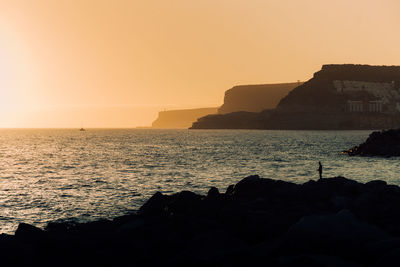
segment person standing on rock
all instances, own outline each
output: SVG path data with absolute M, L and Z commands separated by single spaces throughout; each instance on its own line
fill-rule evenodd
M 319 166 L 318 170 L 319 174 L 319 178 L 322 179 L 322 165 L 320 161 L 319 162 Z

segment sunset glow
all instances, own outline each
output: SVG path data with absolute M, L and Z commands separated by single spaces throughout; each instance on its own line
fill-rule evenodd
M 86 0 L 78 1 L 22 0 L 14 1 L 0 0 L 0 127 L 79 127 L 82 122 L 88 127 L 130 127 L 150 125 L 159 111 L 172 108 L 214 107 L 222 104 L 224 92 L 234 85 L 302 81 L 306 80 L 325 63 L 350 63 L 380 65 L 400 65 L 400 56 L 398 49 L 400 38 L 398 32 L 400 3 L 395 0 L 359 0 L 349 1 L 307 0 L 297 1 L 281 0 L 257 1 L 221 0 L 187 1 L 183 0 L 165 1 L 104 1 Z

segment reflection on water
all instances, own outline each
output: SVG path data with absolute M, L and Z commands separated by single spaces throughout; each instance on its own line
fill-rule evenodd
M 249 174 L 259 174 L 260 176 L 299 182 L 318 178 L 318 160 L 324 164 L 324 176 L 335 176 L 339 175 L 362 181 L 382 179 L 394 184 L 399 184 L 400 163 L 398 159 L 364 158 L 342 156 L 339 152 L 364 141 L 370 131 L 254 131 L 206 130 L 202 131 L 182 130 L 90 130 L 82 132 L 77 130 L 0 130 L 0 203 L 1 207 L 0 220 L 1 232 L 13 232 L 19 222 L 27 222 L 43 227 L 47 221 L 73 218 L 83 221 L 99 218 L 111 218 L 136 209 L 156 191 L 170 193 L 185 189 L 205 194 L 210 186 L 215 186 L 222 190 Z

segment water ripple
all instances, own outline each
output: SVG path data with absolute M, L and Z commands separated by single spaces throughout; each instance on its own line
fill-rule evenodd
M 252 174 L 301 183 L 310 179 L 317 179 L 317 163 L 322 160 L 324 167 L 324 175 L 331 176 L 340 175 L 363 181 L 375 179 L 382 179 L 394 184 L 399 184 L 400 163 L 398 158 L 380 159 L 348 158 L 338 153 L 361 142 L 368 136 L 369 131 L 347 131 L 343 132 L 329 131 L 220 131 L 208 130 L 200 131 L 178 130 L 91 130 L 84 132 L 73 130 L 0 130 L 0 205 L 1 209 L 0 232 L 11 233 L 15 230 L 19 222 L 33 223 L 42 228 L 48 221 L 59 220 L 71 220 L 84 221 L 102 218 L 112 218 L 137 209 L 156 191 L 171 193 L 183 190 L 191 190 L 198 193 L 206 193 L 211 185 L 224 191 L 228 185 L 236 183 L 245 176 Z

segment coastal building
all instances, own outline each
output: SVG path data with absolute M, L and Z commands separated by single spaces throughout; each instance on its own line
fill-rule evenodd
M 348 100 L 347 103 L 347 110 L 350 112 L 363 112 L 363 101 L 354 101 Z
M 400 88 L 399 83 L 395 81 L 387 82 L 375 82 L 357 81 L 335 80 L 333 82 L 337 94 L 342 95 L 347 99 L 345 109 L 346 112 L 368 113 L 400 113 Z
M 382 109 L 383 101 L 378 100 L 376 101 L 369 101 L 368 105 L 370 113 L 371 112 L 382 112 Z

